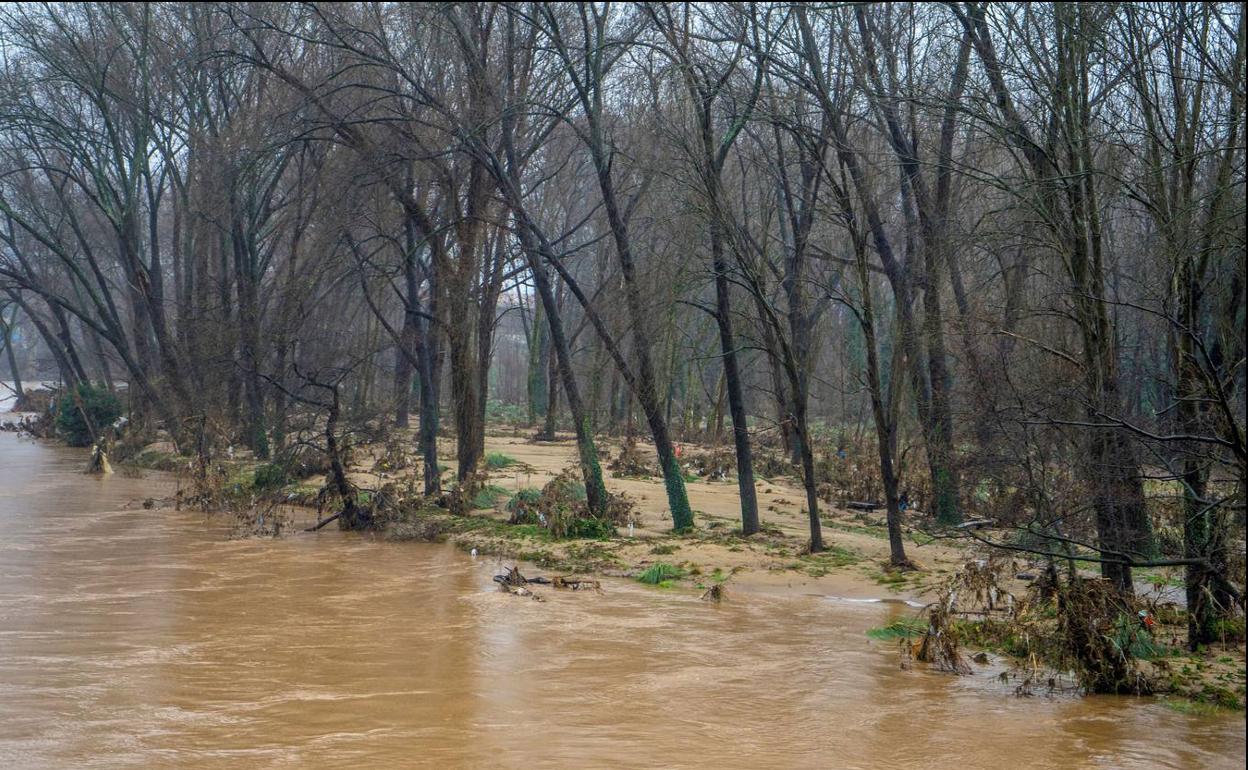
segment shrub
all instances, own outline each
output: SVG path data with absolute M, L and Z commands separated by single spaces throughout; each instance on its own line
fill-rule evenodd
M 59 433 L 70 446 L 82 447 L 91 445 L 97 439 L 92 434 L 89 425 L 101 433 L 122 415 L 122 406 L 116 396 L 104 387 L 86 383 L 79 383 L 72 392 L 63 393 L 57 401 L 56 426 Z
M 254 472 L 252 486 L 257 490 L 269 490 L 281 488 L 291 480 L 284 465 L 271 463 L 258 466 Z
M 535 524 L 539 523 L 538 511 L 541 498 L 541 491 L 533 488 L 527 488 L 517 491 L 509 500 L 504 508 L 510 513 L 509 524 Z
M 611 522 L 604 519 L 588 518 L 575 518 L 567 523 L 565 536 L 569 538 L 594 539 L 602 540 L 611 538 L 616 534 L 615 527 Z

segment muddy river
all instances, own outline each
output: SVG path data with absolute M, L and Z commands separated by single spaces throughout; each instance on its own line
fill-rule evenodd
M 702 603 L 694 593 L 609 581 L 603 593 L 550 594 L 545 604 L 498 593 L 490 580 L 501 563 L 436 545 L 391 544 L 329 530 L 272 540 L 230 540 L 222 523 L 199 514 L 144 510 L 133 501 L 170 491 L 162 479 L 83 476 L 84 454 L 0 434 L 0 768 L 212 767 L 803 768 L 1243 767 L 1244 718 L 1184 715 L 1148 699 L 1017 697 L 987 669 L 963 678 L 900 669 L 895 645 L 868 640 L 864 631 L 910 609 L 900 604 L 852 602 L 825 597 L 738 593 L 720 607 Z

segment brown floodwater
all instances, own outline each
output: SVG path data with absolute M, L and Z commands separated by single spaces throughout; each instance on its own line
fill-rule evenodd
M 497 592 L 490 578 L 502 565 L 439 545 L 395 544 L 328 531 L 269 540 L 231 540 L 220 521 L 194 513 L 141 509 L 133 501 L 170 491 L 162 479 L 83 476 L 84 454 L 0 433 L 0 768 L 210 767 L 807 768 L 1242 767 L 1246 747 L 1243 717 L 1183 715 L 1145 698 L 1017 697 L 987 669 L 965 678 L 900 669 L 895 645 L 868 640 L 865 630 L 911 610 L 904 605 L 738 593 L 720 607 L 702 603 L 694 593 L 613 581 L 601 593 L 548 593 L 544 604 Z

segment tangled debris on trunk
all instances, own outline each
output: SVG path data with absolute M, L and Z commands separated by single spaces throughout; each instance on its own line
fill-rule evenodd
M 113 473 L 104 445 L 101 443 L 93 445 L 90 459 L 86 468 L 85 473 L 92 475 L 108 475 Z
M 928 664 L 942 671 L 962 675 L 971 673 L 971 668 L 960 652 L 958 635 L 951 632 L 951 621 L 956 600 L 956 592 L 951 592 L 941 601 L 930 608 L 927 629 L 920 640 L 912 644 L 910 648 L 915 659 Z
M 1084 578 L 1076 576 L 1060 588 L 1057 597 L 1058 628 L 1063 647 L 1071 657 L 1080 682 L 1086 690 L 1093 693 L 1146 695 L 1153 693 L 1154 685 L 1135 665 L 1135 660 L 1154 656 L 1156 648 L 1145 627 L 1138 620 L 1136 602 L 1118 592 L 1109 580 L 1101 578 Z

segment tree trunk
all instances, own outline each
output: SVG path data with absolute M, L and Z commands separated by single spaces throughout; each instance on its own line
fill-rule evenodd
M 862 294 L 862 313 L 860 319 L 865 341 L 868 386 L 877 438 L 881 477 L 886 502 L 888 535 L 890 550 L 890 564 L 896 567 L 912 566 L 905 552 L 901 528 L 902 516 L 897 476 L 894 462 L 897 428 L 894 416 L 896 412 L 885 406 L 875 329 L 873 301 L 866 256 L 865 243 L 855 236 L 855 247 L 858 276 Z M 899 390 L 895 368 L 890 377 L 889 403 L 893 405 Z
M 14 384 L 13 389 L 16 396 L 19 400 L 24 398 L 24 394 L 20 371 L 17 360 L 13 338 L 14 334 L 18 308 L 15 306 L 11 315 L 7 322 L 0 316 L 0 329 L 3 333 L 1 341 L 5 344 L 7 358 L 11 373 L 12 380 Z
M 742 533 L 747 536 L 759 532 L 760 526 L 752 462 L 752 452 L 735 340 L 731 320 L 730 289 L 727 276 L 728 267 L 718 225 L 712 223 L 711 234 L 716 291 L 716 319 L 719 332 L 723 370 L 732 422 L 741 510 Z
M 574 425 L 583 480 L 586 490 L 586 501 L 590 514 L 596 517 L 605 517 L 608 497 L 590 425 L 573 372 L 569 347 L 563 326 L 559 303 L 551 286 L 550 277 L 540 259 L 544 256 L 549 262 L 553 253 L 548 241 L 538 232 L 524 212 L 518 196 L 513 194 L 513 211 L 520 224 L 518 230 L 540 298 L 545 308 L 552 345 L 552 360 L 557 366 Z M 554 401 L 556 390 L 552 381 L 549 389 L 552 399 L 547 412 L 548 428 L 556 410 Z M 509 183 L 504 190 L 513 193 L 518 189 Z
M 534 309 L 532 329 L 529 348 L 527 385 L 528 407 L 528 421 L 530 425 L 536 424 L 537 418 L 545 416 L 547 408 L 548 390 L 551 381 L 547 372 L 554 371 L 555 365 L 550 359 L 551 354 L 547 326 L 542 303 L 539 300 Z

